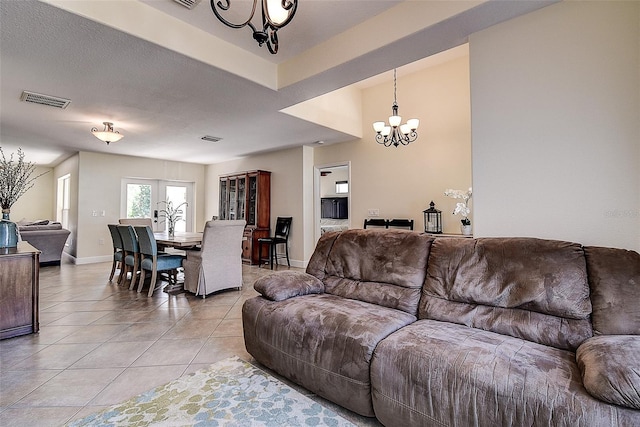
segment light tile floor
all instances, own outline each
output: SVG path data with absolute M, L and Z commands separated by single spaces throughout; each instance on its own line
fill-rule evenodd
M 271 270 L 254 266 L 243 266 L 243 290 L 227 290 L 202 300 L 189 293 L 173 295 L 158 291 L 151 298 L 109 282 L 110 262 L 75 266 L 64 263 L 60 266 L 47 266 L 40 269 L 40 333 L 0 341 L 0 426 L 60 426 L 73 419 L 80 418 L 234 355 L 248 361 L 255 361 L 245 350 L 242 332 L 241 308 L 244 301 L 256 295 L 252 285 L 256 279 Z M 298 390 L 332 408 L 354 423 L 365 426 L 379 425 L 375 420 L 361 417 L 328 402 L 296 386 Z

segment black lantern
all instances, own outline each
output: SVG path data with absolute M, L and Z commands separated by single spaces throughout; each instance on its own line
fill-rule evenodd
M 435 209 L 435 205 L 433 201 L 431 201 L 429 209 L 423 211 L 424 217 L 424 229 L 425 233 L 440 234 L 442 233 L 442 221 L 441 210 Z

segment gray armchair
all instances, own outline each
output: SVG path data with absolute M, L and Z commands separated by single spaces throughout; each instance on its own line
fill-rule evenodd
M 201 251 L 187 251 L 187 258 L 183 261 L 184 275 L 184 289 L 202 297 L 219 290 L 242 287 L 242 243 L 244 228 L 247 223 L 243 220 L 213 220 L 207 222 L 204 229 Z

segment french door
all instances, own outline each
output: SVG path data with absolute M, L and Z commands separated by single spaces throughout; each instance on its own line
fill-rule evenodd
M 193 207 L 193 182 L 188 182 L 126 178 L 122 180 L 121 218 L 151 218 L 154 231 L 167 231 L 168 225 L 162 211 L 167 209 L 169 202 L 174 209 L 180 207 L 182 220 L 176 223 L 175 231 L 193 231 L 194 214 Z

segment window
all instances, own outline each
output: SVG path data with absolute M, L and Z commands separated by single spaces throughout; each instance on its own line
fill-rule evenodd
M 63 228 L 69 229 L 69 222 L 70 200 L 70 174 L 68 174 L 58 178 L 57 195 L 57 213 L 56 217 L 57 221 L 61 223 Z
M 348 187 L 348 181 L 336 181 L 336 191 L 335 189 L 336 194 L 345 194 L 349 192 Z

